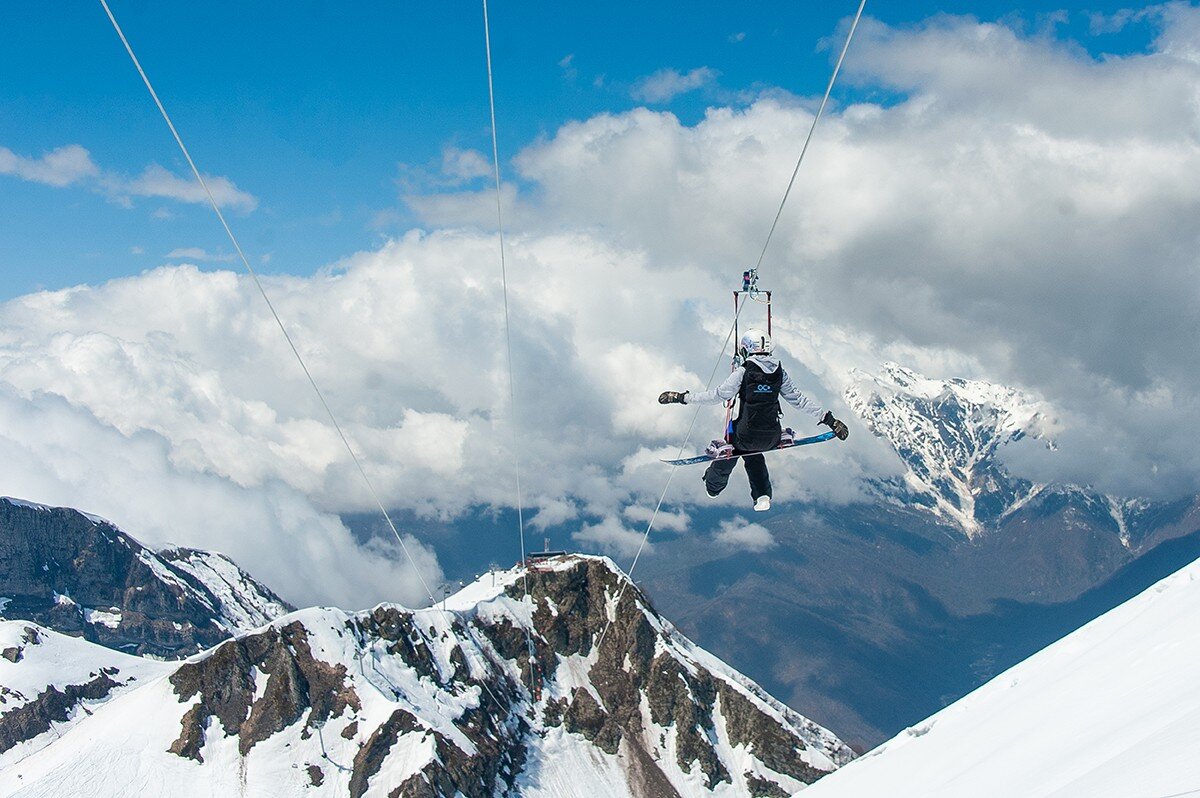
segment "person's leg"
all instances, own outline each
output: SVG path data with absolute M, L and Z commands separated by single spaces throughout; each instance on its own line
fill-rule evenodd
M 771 497 L 772 489 L 768 470 L 764 454 L 755 454 L 742 457 L 750 485 L 752 500 L 756 501 L 761 496 Z
M 725 460 L 715 460 L 708 467 L 703 476 L 706 489 L 710 496 L 715 496 L 726 488 L 729 478 L 737 462 L 735 458 Z

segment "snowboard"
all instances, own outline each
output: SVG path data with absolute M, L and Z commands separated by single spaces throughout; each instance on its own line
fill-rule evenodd
M 662 462 L 676 466 L 688 465 L 719 460 L 735 459 L 746 454 L 764 454 L 796 447 L 828 441 L 836 436 L 832 430 L 814 436 L 802 438 L 796 438 L 790 443 L 784 443 L 774 448 L 759 452 L 737 453 L 725 455 L 717 455 L 703 454 L 687 458 L 677 459 L 663 459 Z

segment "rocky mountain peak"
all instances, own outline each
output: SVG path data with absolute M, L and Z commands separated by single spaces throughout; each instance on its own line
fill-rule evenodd
M 240 632 L 261 626 L 293 608 L 221 554 L 177 547 L 156 553 L 105 520 L 70 508 L 50 507 L 17 499 L 0 498 L 0 615 L 9 619 L 22 619 L 128 653 L 169 658 L 188 656 Z
M 766 695 L 758 686 L 688 641 L 654 610 L 644 596 L 606 557 L 564 556 L 486 575 L 440 605 L 416 611 L 388 603 L 357 614 L 319 607 L 293 613 L 178 664 L 160 679 L 118 695 L 77 724 L 103 726 L 105 734 L 67 734 L 0 773 L 0 792 L 18 783 L 32 795 L 53 795 L 79 770 L 128 757 L 150 757 L 163 786 L 174 795 L 229 793 L 389 795 L 404 798 L 527 796 L 563 798 L 605 795 L 663 798 L 713 795 L 776 798 L 792 794 L 850 759 L 853 753 L 835 736 Z M 94 795 L 120 794 L 120 789 L 97 784 Z
M 906 500 L 917 501 L 972 536 L 1031 499 L 1041 488 L 1031 482 L 1010 476 L 995 456 L 1004 445 L 1027 436 L 1042 437 L 1047 427 L 1047 406 L 1019 389 L 981 381 L 961 379 L 936 380 L 894 363 L 885 363 L 879 375 L 855 374 L 858 379 L 844 394 L 847 402 L 873 432 L 890 443 L 908 468 L 902 482 L 888 486 Z

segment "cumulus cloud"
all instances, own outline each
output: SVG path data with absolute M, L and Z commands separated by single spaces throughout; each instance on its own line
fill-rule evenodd
M 127 435 L 61 398 L 45 394 L 21 397 L 5 386 L 0 389 L 0 479 L 6 493 L 47 503 L 75 507 L 104 516 L 149 546 L 188 545 L 218 550 L 228 555 L 295 604 L 330 603 L 345 607 L 362 607 L 387 599 L 420 606 L 429 601 L 412 567 L 389 545 L 358 546 L 337 516 L 317 510 L 303 494 L 275 480 L 251 491 L 215 474 L 196 473 L 173 462 L 171 442 L 145 430 Z M 425 581 L 434 584 L 442 577 L 433 553 L 411 538 L 407 544 Z
M 37 158 L 22 156 L 5 147 L 0 147 L 0 175 L 10 175 L 25 180 L 60 188 L 82 184 L 94 191 L 105 194 L 126 205 L 131 204 L 131 197 L 161 197 L 189 203 L 208 204 L 208 199 L 202 188 L 191 176 L 179 177 L 155 163 L 146 167 L 142 174 L 132 179 L 114 172 L 102 170 L 94 161 L 86 148 L 75 143 L 54 149 Z M 257 207 L 258 201 L 254 196 L 239 189 L 227 177 L 206 175 L 205 179 L 218 206 L 249 212 Z M 160 209 L 154 212 L 154 218 L 171 218 L 168 209 Z
M 718 530 L 714 536 L 715 542 L 725 547 L 757 553 L 764 551 L 776 545 L 776 541 L 770 531 L 760 524 L 749 522 L 740 517 L 720 522 Z
M 677 511 L 671 512 L 660 509 L 656 516 L 652 506 L 637 504 L 626 506 L 623 515 L 632 522 L 647 525 L 653 520 L 656 529 L 668 530 L 682 533 L 687 531 L 691 522 L 689 515 L 683 511 Z
M 90 153 L 82 146 L 73 144 L 57 148 L 44 154 L 39 158 L 22 157 L 5 147 L 0 147 L 0 174 L 15 176 L 24 180 L 40 183 L 56 187 L 64 187 L 99 175 L 99 169 L 91 158 Z
M 949 16 L 899 30 L 866 19 L 845 66 L 847 78 L 895 100 L 833 108 L 823 122 L 763 265 L 764 283 L 776 291 L 775 338 L 792 377 L 820 404 L 849 416 L 837 397 L 856 367 L 871 372 L 890 359 L 937 377 L 961 376 L 1008 383 L 1053 403 L 1064 426 L 1057 453 L 1008 453 L 1014 470 L 1100 486 L 1116 494 L 1196 490 L 1200 465 L 1190 441 L 1200 436 L 1200 359 L 1193 342 L 1200 322 L 1198 236 L 1200 147 L 1196 143 L 1200 66 L 1182 56 L 1199 11 L 1182 9 L 1159 16 L 1162 34 L 1152 53 L 1099 60 L 1045 37 L 1029 37 L 1002 25 Z M 270 276 L 263 280 L 387 505 L 440 516 L 515 502 L 512 433 L 516 431 L 532 525 L 582 524 L 577 542 L 627 555 L 669 476 L 660 459 L 721 434 L 722 409 L 656 405 L 660 389 L 697 390 L 729 361 L 717 356 L 729 326 L 729 289 L 758 254 L 813 114 L 809 103 L 775 93 L 745 106 L 713 108 L 696 125 L 644 108 L 572 122 L 517 154 L 520 181 L 504 186 L 517 407 L 509 406 L 493 194 L 468 188 L 409 198 L 430 231 L 409 233 L 308 277 Z M 30 295 L 0 306 L 0 378 L 21 402 L 53 396 L 131 441 L 152 435 L 177 473 L 253 493 L 277 488 L 305 497 L 316 515 L 370 510 L 374 504 L 269 316 L 244 276 L 180 266 L 91 287 Z M 861 499 L 863 480 L 898 468 L 894 454 L 865 434 L 781 455 L 771 462 L 776 501 Z M 662 523 L 683 530 L 687 504 L 704 500 L 701 484 L 681 472 Z M 445 171 L 470 175 L 480 163 L 455 155 Z M 761 533 L 729 530 L 744 545 L 766 545 Z M 748 501 L 736 482 L 721 501 Z M 743 323 L 761 322 L 762 307 L 751 306 Z
M 463 181 L 490 176 L 493 172 L 491 162 L 483 153 L 473 149 L 461 149 L 456 147 L 448 146 L 443 149 L 442 158 L 442 171 L 444 175 L 457 181 Z
M 707 67 L 698 67 L 685 73 L 669 68 L 660 70 L 635 82 L 630 95 L 636 100 L 653 104 L 667 103 L 680 95 L 706 87 L 714 83 L 718 74 L 712 69 Z
M 594 524 L 586 524 L 577 532 L 572 535 L 572 540 L 605 553 L 624 558 L 631 558 L 636 555 L 644 537 L 644 531 L 639 531 L 629 528 L 615 516 L 608 516 Z M 653 547 L 653 543 L 647 543 L 643 552 L 650 552 Z
M 195 470 L 219 474 L 249 488 L 277 478 L 313 497 L 325 509 L 342 512 L 370 509 L 373 503 L 277 329 L 245 276 L 183 266 L 162 268 L 101 286 L 25 296 L 0 308 L 0 378 L 25 394 L 56 392 L 127 434 L 149 429 L 172 442 L 172 460 Z M 509 507 L 513 500 L 509 410 L 496 239 L 488 234 L 413 234 L 312 278 L 264 277 L 268 290 L 388 502 L 421 512 L 482 503 Z M 668 358 L 640 357 L 629 339 L 646 335 L 703 353 L 712 343 L 693 332 L 708 310 L 679 314 L 676 272 L 647 275 L 637 254 L 607 247 L 583 235 L 512 240 L 510 275 L 521 455 L 529 461 L 529 503 L 562 518 L 574 502 L 584 511 L 614 512 L 623 498 L 657 489 L 642 479 L 614 485 L 611 470 L 638 444 L 682 437 L 688 423 L 685 414 L 669 414 L 653 400 L 656 391 L 678 379 L 693 379 Z M 630 287 L 599 306 L 593 299 L 609 292 L 615 280 Z M 668 419 L 661 424 L 633 423 L 635 411 Z
M 956 374 L 1010 383 L 1039 394 L 1080 424 L 1081 464 L 1111 459 L 1107 448 L 1116 436 L 1120 462 L 1107 476 L 1059 457 L 1057 476 L 1117 492 L 1147 488 L 1146 480 L 1122 484 L 1122 464 L 1162 485 L 1197 484 L 1195 464 L 1156 433 L 1162 423 L 1195 418 L 1188 406 L 1200 386 L 1200 355 L 1190 343 L 1200 325 L 1197 249 L 1200 185 L 1188 178 L 1200 168 L 1197 140 L 1199 65 L 1190 54 L 1200 35 L 1200 10 L 1173 4 L 1155 15 L 1162 31 L 1150 53 L 1097 59 L 1045 36 L 1026 36 L 1006 25 L 947 15 L 903 30 L 866 19 L 845 66 L 847 79 L 899 98 L 887 104 L 860 103 L 833 111 L 823 123 L 764 263 L 764 277 L 778 293 L 785 345 L 812 349 L 819 357 L 805 361 L 832 386 L 852 364 L 874 369 L 888 350 L 900 349 L 970 370 Z M 513 203 L 526 225 L 591 229 L 644 254 L 650 269 L 686 266 L 708 277 L 755 259 L 812 116 L 808 105 L 773 96 L 742 108 L 712 108 L 698 125 L 683 125 L 674 115 L 641 109 L 570 123 L 515 158 L 521 177 L 537 189 Z M 440 203 L 437 223 L 453 224 L 454 206 Z M 473 205 L 459 206 L 463 221 L 480 217 Z M 1173 468 L 1183 481 L 1163 478 Z

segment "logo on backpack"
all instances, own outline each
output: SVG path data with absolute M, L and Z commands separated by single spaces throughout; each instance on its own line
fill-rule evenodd
M 761 383 L 754 386 L 754 393 L 762 394 L 767 393 L 774 393 L 774 387 L 768 384 Z

